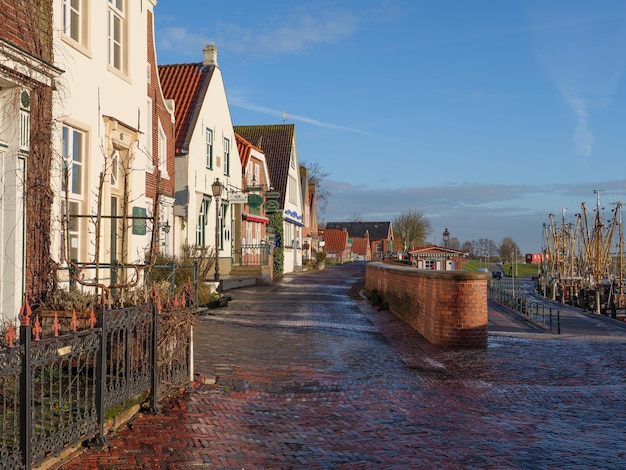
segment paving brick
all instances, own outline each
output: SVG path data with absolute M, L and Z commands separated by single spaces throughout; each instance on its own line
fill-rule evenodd
M 69 470 L 144 468 L 175 469 L 208 468 L 248 469 L 351 468 L 541 469 L 564 468 L 622 468 L 626 467 L 626 409 L 624 405 L 626 346 L 624 337 L 561 338 L 545 333 L 533 334 L 501 331 L 507 322 L 500 323 L 498 334 L 490 333 L 487 349 L 442 349 L 426 342 L 400 320 L 347 295 L 352 285 L 362 274 L 362 266 L 347 265 L 289 277 L 270 286 L 250 286 L 232 291 L 233 300 L 225 307 L 197 320 L 195 344 L 196 370 L 200 376 L 192 391 L 175 399 L 156 414 L 140 414 L 129 427 L 109 437 L 111 448 L 102 452 L 87 451 L 58 467 Z

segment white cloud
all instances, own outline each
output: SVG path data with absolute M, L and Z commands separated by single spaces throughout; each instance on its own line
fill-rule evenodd
M 355 33 L 359 27 L 359 19 L 350 12 L 340 11 L 321 11 L 317 9 L 315 14 L 311 12 L 297 11 L 281 19 L 281 24 L 259 24 L 257 28 L 251 30 L 245 26 L 223 23 L 218 23 L 218 30 L 220 35 L 226 38 L 225 44 L 231 51 L 262 56 L 297 53 L 319 44 L 331 44 Z
M 626 46 L 626 36 L 623 25 L 623 20 L 626 10 L 622 7 L 613 16 L 608 16 L 591 3 L 568 3 L 552 4 L 539 3 L 534 11 L 530 12 L 531 27 L 536 53 L 541 63 L 555 87 L 576 116 L 576 124 L 573 134 L 573 142 L 577 154 L 587 158 L 591 157 L 595 140 L 593 129 L 590 123 L 591 115 L 611 106 L 613 97 L 623 73 L 626 62 L 623 51 Z
M 553 213 L 560 214 L 563 207 L 568 207 L 567 214 L 573 216 L 581 210 L 581 203 L 585 201 L 588 207 L 595 205 L 594 189 L 602 188 L 602 205 L 608 209 L 612 202 L 618 201 L 626 190 L 626 182 L 617 180 L 576 184 L 558 183 L 551 185 L 518 184 L 514 185 L 465 183 L 426 187 L 384 188 L 352 185 L 343 181 L 328 180 L 323 183 L 330 195 L 327 211 L 317 217 L 326 221 L 344 221 L 357 212 L 363 220 L 391 220 L 407 210 L 421 210 L 431 222 L 433 229 L 432 241 L 446 226 L 461 242 L 488 238 L 499 244 L 505 236 L 510 236 L 517 242 L 524 253 L 535 252 L 541 248 L 543 224 L 549 222 L 548 214 Z
M 159 43 L 159 47 L 167 51 L 176 51 L 178 54 L 195 58 L 198 63 L 202 58 L 202 49 L 207 43 L 214 42 L 209 40 L 207 36 L 201 33 L 197 33 L 181 27 L 167 27 L 160 31 L 158 37 Z
M 358 129 L 318 120 L 316 119 L 300 115 L 292 114 L 247 102 L 244 98 L 236 93 L 234 93 L 229 100 L 230 106 L 248 110 L 280 118 L 287 121 L 296 121 L 306 123 L 318 127 L 364 135 L 380 138 L 380 136 L 365 130 Z

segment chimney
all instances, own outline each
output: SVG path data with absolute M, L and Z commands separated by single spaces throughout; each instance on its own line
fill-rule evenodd
M 217 66 L 217 49 L 215 44 L 207 44 L 203 49 L 204 56 L 203 63 L 204 66 L 212 65 Z

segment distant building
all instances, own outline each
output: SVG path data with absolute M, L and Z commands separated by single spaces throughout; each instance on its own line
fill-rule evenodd
M 469 254 L 459 250 L 433 245 L 429 245 L 423 247 L 413 248 L 409 250 L 409 258 L 412 265 L 419 269 L 434 270 L 445 270 L 450 271 L 457 270 L 461 270 L 465 261 L 465 257 Z
M 352 237 L 352 244 L 351 248 L 353 260 L 358 261 L 367 261 L 371 260 L 371 249 L 369 237 L 369 233 L 365 232 L 365 237 Z
M 334 262 L 346 262 L 352 260 L 351 246 L 352 244 L 349 238 L 347 230 L 343 229 L 325 229 L 322 234 L 325 244 L 326 260 Z
M 358 238 L 364 238 L 368 233 L 371 255 L 371 259 L 382 259 L 390 257 L 394 251 L 393 246 L 393 237 L 392 222 L 328 222 L 325 229 L 343 229 L 347 230 L 349 237 L 353 239 Z

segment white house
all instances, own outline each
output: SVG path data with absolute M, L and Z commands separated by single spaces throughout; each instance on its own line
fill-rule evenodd
M 146 173 L 157 171 L 151 160 L 152 144 L 147 137 L 152 125 L 152 118 L 148 109 L 147 38 L 148 12 L 153 10 L 156 0 L 138 2 L 119 0 L 100 1 L 80 0 L 54 0 L 54 47 L 55 65 L 66 72 L 58 82 L 54 112 L 58 125 L 56 132 L 57 162 L 53 188 L 56 196 L 53 220 L 54 233 L 53 253 L 61 266 L 67 267 L 71 260 L 77 260 L 79 265 L 103 263 L 100 269 L 88 269 L 79 272 L 79 277 L 86 285 L 130 281 L 135 274 L 132 269 L 112 270 L 108 265 L 141 263 L 151 239 L 152 224 L 145 218 L 152 210 L 146 197 Z
M 175 208 L 176 217 L 180 219 L 180 232 L 175 235 L 181 244 L 212 248 L 217 245 L 220 273 L 227 275 L 230 271 L 234 237 L 235 221 L 240 215 L 240 206 L 229 203 L 230 195 L 242 192 L 242 170 L 222 75 L 217 62 L 217 48 L 211 44 L 203 49 L 204 55 L 202 63 L 163 65 L 158 68 L 165 98 L 174 100 L 176 121 Z M 219 196 L 214 196 L 214 185 L 223 185 L 223 193 Z
M 282 211 L 284 219 L 283 230 L 283 239 L 278 241 L 278 246 L 284 249 L 283 273 L 289 273 L 301 268 L 302 264 L 304 213 L 303 191 L 301 187 L 300 168 L 296 142 L 295 125 L 291 124 L 235 126 L 235 132 L 264 151 L 267 162 L 273 188 L 277 195 L 278 205 L 272 210 Z M 266 204 L 266 211 L 269 212 Z

